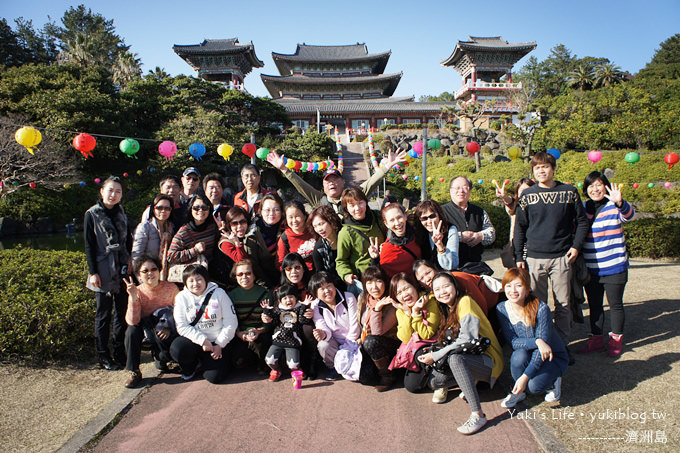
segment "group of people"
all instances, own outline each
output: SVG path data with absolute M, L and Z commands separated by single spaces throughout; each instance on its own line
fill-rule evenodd
M 509 364 L 515 387 L 500 405 L 512 408 L 529 393 L 546 393 L 546 401 L 560 400 L 561 380 L 569 362 L 570 284 L 572 263 L 582 253 L 591 278 L 585 287 L 591 309 L 591 336 L 582 352 L 594 352 L 605 348 L 603 298 L 605 291 L 613 314 L 607 352 L 614 357 L 622 353 L 623 298 L 628 262 L 620 223 L 633 217 L 632 207 L 621 198 L 620 188 L 598 172 L 591 173 L 584 183 L 585 205 L 574 187 L 554 180 L 555 159 L 544 153 L 535 154 L 531 162 L 536 182 L 523 178 L 514 194 L 505 193 L 505 186 L 496 188 L 512 219 L 513 264 L 499 281 L 484 274 L 483 247 L 495 241 L 495 230 L 485 210 L 469 202 L 471 183 L 465 176 L 451 179 L 451 202 L 442 206 L 431 199 L 420 202 L 411 213 L 394 200 L 385 199 L 380 210 L 370 209 L 368 196 L 392 166 L 404 161 L 405 153 L 389 154 L 375 174 L 360 187 L 347 187 L 336 168 L 325 172 L 322 192 L 285 167 L 283 158 L 272 151 L 267 161 L 280 170 L 311 206 L 311 212 L 296 198 L 284 203 L 278 194 L 261 186 L 258 167 L 247 165 L 240 170 L 244 190 L 225 201 L 225 184 L 219 174 L 206 174 L 199 190 L 200 171 L 190 166 L 180 179 L 170 175 L 160 181 L 160 190 L 132 235 L 121 201 L 123 190 L 120 179 L 112 176 L 102 183 L 100 200 L 85 214 L 85 240 L 89 274 L 87 286 L 96 293 L 96 347 L 101 367 L 113 371 L 123 365 L 129 373 L 125 386 L 134 388 L 143 379 L 139 368 L 143 340 L 147 337 L 158 368 L 164 370 L 171 359 L 179 364 L 184 381 L 200 374 L 211 383 L 220 382 L 234 369 L 252 366 L 276 382 L 288 368 L 298 387 L 302 378 L 351 379 L 385 392 L 400 378 L 408 392 L 432 391 L 435 404 L 447 401 L 449 387 L 458 386 L 470 406 L 471 416 L 457 431 L 471 435 L 485 425 L 476 384 L 481 381 L 493 386 L 505 366 L 499 337 L 514 349 Z M 548 307 L 547 281 L 551 281 L 556 313 Z M 113 324 L 112 355 L 108 345 L 110 325 Z

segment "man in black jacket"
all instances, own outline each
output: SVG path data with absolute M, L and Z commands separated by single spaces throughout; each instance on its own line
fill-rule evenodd
M 462 268 L 465 263 L 482 261 L 482 254 L 485 246 L 490 245 L 495 239 L 495 230 L 487 213 L 480 207 L 469 202 L 471 191 L 471 181 L 463 176 L 457 176 L 451 180 L 450 187 L 451 202 L 441 206 L 447 221 L 458 229 L 460 242 L 459 253 L 459 268 Z

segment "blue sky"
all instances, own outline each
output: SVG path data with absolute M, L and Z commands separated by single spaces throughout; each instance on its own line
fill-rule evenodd
M 444 91 L 455 91 L 461 84 L 460 75 L 452 68 L 444 68 L 438 63 L 450 55 L 458 40 L 465 40 L 470 36 L 500 36 L 514 42 L 536 41 L 538 47 L 530 54 L 542 61 L 552 48 L 561 42 L 577 56 L 607 57 L 624 70 L 636 73 L 650 60 L 661 42 L 680 31 L 680 0 L 617 1 L 607 0 L 572 0 L 567 2 L 514 0 L 498 1 L 362 1 L 347 0 L 339 2 L 301 1 L 202 1 L 109 0 L 82 2 L 93 11 L 113 20 L 117 32 L 142 60 L 145 72 L 158 66 L 173 74 L 196 75 L 191 68 L 172 51 L 173 44 L 196 44 L 205 39 L 239 38 L 240 42 L 253 42 L 258 56 L 266 65 L 246 77 L 246 89 L 256 96 L 269 95 L 259 77 L 260 73 L 278 75 L 270 52 L 293 53 L 297 43 L 324 45 L 366 43 L 370 52 L 393 51 L 385 73 L 404 72 L 394 96 L 438 94 Z M 22 16 L 33 21 L 34 26 L 41 27 L 49 16 L 58 22 L 68 7 L 79 3 L 57 0 L 18 1 L 0 0 L 0 13 L 13 26 L 13 19 Z M 514 69 L 519 69 L 526 61 L 526 56 Z

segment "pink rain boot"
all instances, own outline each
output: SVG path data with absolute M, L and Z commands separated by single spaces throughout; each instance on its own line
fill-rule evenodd
M 302 381 L 304 377 L 304 372 L 301 370 L 293 370 L 291 373 L 293 384 L 294 389 L 300 389 L 302 385 Z
M 609 341 L 607 351 L 607 355 L 615 358 L 620 356 L 622 352 L 623 346 L 623 334 L 616 334 L 609 332 Z
M 598 335 L 590 334 L 589 338 L 585 346 L 577 351 L 580 354 L 584 354 L 603 351 L 605 346 L 604 342 L 604 338 L 602 335 Z

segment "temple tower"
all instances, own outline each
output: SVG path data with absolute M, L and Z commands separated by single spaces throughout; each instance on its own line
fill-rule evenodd
M 246 44 L 240 44 L 237 37 L 230 39 L 206 39 L 202 43 L 193 45 L 174 45 L 172 50 L 197 71 L 199 77 L 205 80 L 220 83 L 229 88 L 245 91 L 244 86 L 245 76 L 252 71 L 252 68 L 262 68 L 265 64 L 257 58 L 252 41 Z

